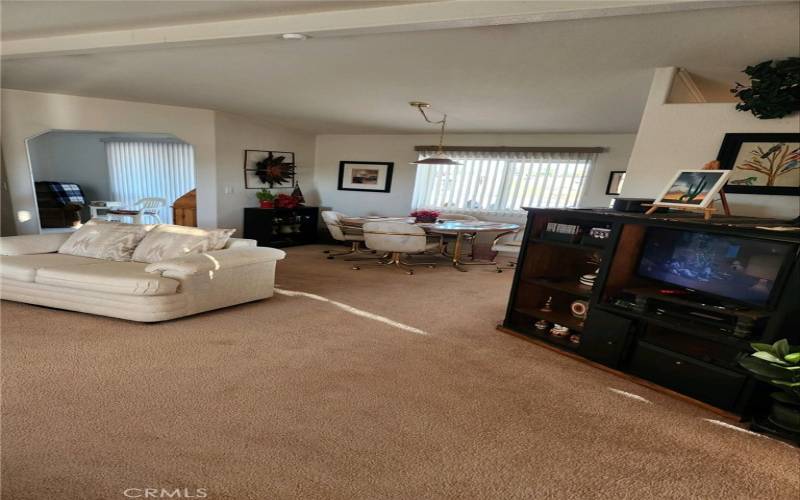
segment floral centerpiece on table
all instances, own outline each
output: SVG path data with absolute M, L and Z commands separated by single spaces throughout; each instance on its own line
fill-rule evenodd
M 434 223 L 439 218 L 440 212 L 433 210 L 417 210 L 410 213 L 410 216 L 415 218 L 415 222 L 420 223 Z

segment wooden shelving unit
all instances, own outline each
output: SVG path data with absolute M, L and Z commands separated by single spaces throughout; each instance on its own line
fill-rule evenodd
M 770 393 L 754 391 L 758 384 L 738 366 L 737 358 L 749 349 L 749 342 L 771 342 L 787 336 L 792 344 L 800 343 L 800 315 L 795 314 L 791 290 L 800 287 L 800 235 L 757 229 L 777 221 L 724 217 L 703 221 L 701 216 L 671 213 L 651 216 L 594 210 L 528 209 L 528 222 L 506 314 L 501 330 L 523 336 L 575 357 L 580 356 L 627 376 L 634 375 L 714 406 L 722 410 L 745 415 L 764 402 L 754 396 Z M 715 323 L 709 324 L 706 315 L 717 311 L 692 310 L 693 304 L 677 304 L 693 312 L 660 303 L 662 285 L 637 275 L 638 262 L 650 228 L 661 228 L 734 235 L 740 237 L 787 242 L 798 245 L 792 263 L 784 269 L 783 292 L 769 311 L 751 311 L 757 326 L 747 338 L 736 337 L 743 331 Z M 572 344 L 567 337 L 556 337 L 533 326 L 539 320 L 568 327 L 571 333 L 580 335 L 580 345 Z M 587 244 L 585 235 L 596 226 L 609 229 L 608 238 L 600 244 Z M 574 237 L 546 233 L 549 228 L 559 230 L 558 225 L 578 225 L 580 229 Z M 582 320 L 571 313 L 570 305 L 577 300 L 588 302 L 588 316 Z M 585 274 L 596 274 L 593 287 L 581 285 L 578 279 Z M 657 296 L 652 302 L 640 290 L 652 289 Z M 647 300 L 644 305 L 627 298 L 632 289 L 635 300 Z M 549 298 L 552 311 L 540 310 Z

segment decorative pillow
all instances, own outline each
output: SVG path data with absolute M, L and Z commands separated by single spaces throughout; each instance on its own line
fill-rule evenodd
M 130 224 L 108 221 L 90 220 L 84 224 L 76 231 L 60 246 L 58 253 L 77 256 L 116 261 L 130 261 L 135 248 L 154 225 Z
M 180 257 L 187 254 L 207 252 L 224 248 L 230 236 L 234 233 L 236 229 L 217 229 L 209 230 L 183 226 L 161 224 L 147 234 L 133 253 L 132 260 L 139 262 L 152 263 Z

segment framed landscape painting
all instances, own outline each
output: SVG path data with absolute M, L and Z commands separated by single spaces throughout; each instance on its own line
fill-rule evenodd
M 743 134 L 736 133 L 725 135 L 718 157 L 722 169 L 730 170 L 731 174 L 724 189 L 728 193 L 789 195 L 800 196 L 800 133 L 749 133 Z
M 338 189 L 351 191 L 390 192 L 393 168 L 394 162 L 374 162 L 352 161 L 341 161 L 339 166 Z
M 679 170 L 653 204 L 655 205 L 694 208 L 706 208 L 713 200 L 714 196 L 723 186 L 730 175 L 730 171 L 722 170 Z

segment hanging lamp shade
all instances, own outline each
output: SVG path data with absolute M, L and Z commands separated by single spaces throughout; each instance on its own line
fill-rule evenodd
M 442 152 L 438 152 L 426 158 L 412 162 L 410 164 L 423 165 L 461 165 L 461 163 L 455 161 L 448 157 Z
M 416 107 L 427 123 L 441 125 L 439 143 L 436 153 L 426 158 L 412 162 L 409 164 L 422 165 L 461 165 L 461 163 L 455 161 L 448 157 L 443 151 L 444 138 L 447 119 L 446 113 L 440 121 L 431 121 L 424 110 L 430 108 L 430 104 L 422 101 L 413 101 L 409 103 L 412 107 Z

